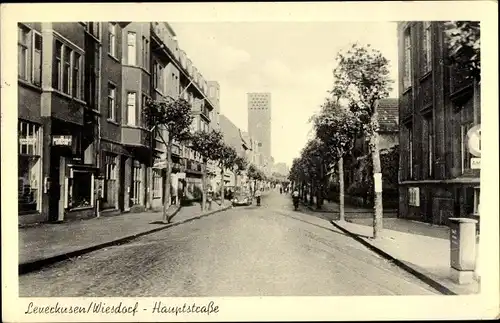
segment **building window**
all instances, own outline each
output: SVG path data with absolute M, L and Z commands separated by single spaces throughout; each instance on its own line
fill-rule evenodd
M 40 211 L 41 207 L 40 203 L 41 199 L 40 183 L 41 181 L 41 162 L 40 158 L 41 154 L 41 133 L 39 125 L 23 121 L 19 121 L 18 126 L 18 135 L 19 139 L 18 148 L 18 210 L 19 214 L 29 213 L 33 212 Z
M 127 95 L 127 124 L 135 126 L 136 124 L 136 93 L 134 92 L 128 92 Z
M 468 149 L 467 134 L 468 130 L 473 127 L 473 122 L 466 122 L 461 124 L 460 128 L 461 144 L 460 142 L 461 162 L 461 170 L 463 174 L 466 170 L 470 169 L 470 160 L 472 156 L 471 155 Z
M 132 171 L 132 191 L 131 189 L 130 195 L 131 205 L 137 205 L 141 204 L 140 197 L 141 189 L 142 169 L 140 164 L 137 160 L 133 162 Z
M 116 119 L 116 88 L 114 85 L 110 84 L 108 86 L 108 113 L 107 118 L 110 120 L 115 121 Z
M 163 66 L 156 61 L 155 60 L 153 67 L 153 82 L 154 88 L 160 92 L 161 93 L 163 93 Z
M 41 85 L 42 71 L 42 36 L 34 31 L 33 36 L 33 58 L 32 67 L 33 71 L 32 78 L 32 82 L 36 85 L 40 86 Z
M 412 54 L 411 33 L 409 27 L 404 33 L 404 62 L 403 81 L 403 85 L 404 89 L 406 89 L 412 86 Z
M 40 86 L 41 84 L 42 50 L 42 38 L 41 34 L 21 24 L 18 27 L 18 77 L 23 80 L 29 81 L 35 85 Z
M 28 74 L 29 54 L 29 36 L 30 30 L 24 26 L 18 24 L 18 77 L 24 80 L 29 80 Z
M 149 67 L 150 61 L 150 51 L 149 40 L 145 37 L 143 37 L 142 54 L 142 64 L 144 69 L 148 71 L 149 71 L 150 65 Z
M 432 67 L 432 35 L 431 22 L 427 21 L 423 21 L 423 34 L 422 47 L 423 55 L 422 70 L 423 74 L 424 74 L 431 71 Z
M 428 178 L 432 178 L 434 174 L 434 127 L 433 116 L 431 115 L 425 118 L 426 125 L 427 131 L 427 137 L 428 159 Z
M 116 47 L 117 49 L 116 42 L 116 24 L 112 23 L 109 23 L 108 26 L 108 52 L 111 56 L 116 57 Z
M 72 96 L 80 99 L 84 97 L 83 88 L 83 55 L 70 47 L 64 44 L 60 40 L 55 40 L 55 48 L 53 72 L 53 86 L 55 89 Z
M 63 84 L 62 91 L 67 94 L 70 94 L 70 85 L 71 65 L 71 49 L 70 49 L 66 46 L 64 46 L 63 53 L 63 78 L 62 82 Z
M 101 23 L 99 22 L 89 22 L 85 24 L 86 28 L 86 30 L 97 39 L 100 40 L 101 38 Z
M 104 176 L 103 199 L 103 208 L 115 208 L 116 204 L 116 193 L 117 188 L 116 184 L 117 174 L 117 155 L 109 153 L 104 153 Z
M 54 58 L 55 62 L 53 72 L 53 87 L 56 89 L 61 89 L 62 85 L 61 79 L 62 61 L 62 55 L 63 45 L 60 41 L 56 40 L 55 43 L 55 53 Z
M 128 65 L 137 65 L 137 56 L 136 37 L 136 33 L 132 32 L 128 32 L 127 37 L 127 59 Z
M 86 208 L 93 207 L 94 203 L 93 195 L 94 191 L 93 182 L 94 184 L 94 175 L 90 172 L 86 170 L 75 170 L 71 169 L 70 177 L 68 181 L 68 197 L 67 199 L 68 203 L 67 207 L 70 209 L 82 208 Z
M 72 92 L 73 96 L 77 97 L 81 97 L 82 88 L 81 83 L 82 85 L 82 77 L 83 73 L 81 72 L 82 68 L 81 63 L 81 58 L 80 54 L 74 52 L 73 57 L 73 64 L 72 85 Z
M 160 169 L 153 169 L 153 189 L 152 187 L 153 193 L 153 199 L 160 198 L 161 198 L 162 178 Z

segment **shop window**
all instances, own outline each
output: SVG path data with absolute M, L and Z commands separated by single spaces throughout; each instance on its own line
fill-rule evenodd
M 94 187 L 94 177 L 93 173 L 87 170 L 77 170 L 71 169 L 71 173 L 68 179 L 67 192 L 67 208 L 72 209 L 84 208 L 88 208 L 93 207 L 94 203 L 93 195 Z
M 132 188 L 130 194 L 130 198 L 132 206 L 133 205 L 137 205 L 141 204 L 141 195 L 142 173 L 142 169 L 140 164 L 136 160 L 133 164 L 132 169 Z
M 160 169 L 153 169 L 153 198 L 161 198 L 162 178 Z
M 103 208 L 114 208 L 116 203 L 117 183 L 117 155 L 108 153 L 104 154 L 104 176 L 103 199 Z
M 18 125 L 19 142 L 18 161 L 18 210 L 19 214 L 40 211 L 41 191 L 41 168 L 40 153 L 41 155 L 40 142 L 41 138 L 39 125 L 26 122 L 20 121 Z

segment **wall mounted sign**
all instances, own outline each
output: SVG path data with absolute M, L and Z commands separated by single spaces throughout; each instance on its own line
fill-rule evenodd
M 480 157 L 481 155 L 481 130 L 480 125 L 477 125 L 473 127 L 467 132 L 467 140 L 469 151 L 472 155 L 476 157 Z
M 72 144 L 72 136 L 68 135 L 53 135 L 52 138 L 52 145 L 55 146 L 71 146 Z

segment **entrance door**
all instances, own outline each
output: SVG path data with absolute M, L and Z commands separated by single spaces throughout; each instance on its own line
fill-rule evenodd
M 64 196 L 65 189 L 66 167 L 66 158 L 62 156 L 60 151 L 56 148 L 53 148 L 50 156 L 50 176 L 52 183 L 50 187 L 49 198 L 49 221 L 53 222 L 58 221 L 64 221 L 64 212 L 65 208 L 64 204 L 64 200 L 67 196 Z
M 60 154 L 57 153 L 56 149 L 53 148 L 50 155 L 50 174 L 51 184 L 49 194 L 49 221 L 54 222 L 58 220 L 59 214 L 59 201 L 61 197 L 60 194 L 61 186 L 59 177 L 60 171 Z
M 125 178 L 126 158 L 124 156 L 120 156 L 119 177 L 119 185 L 120 189 L 119 190 L 119 208 L 122 213 L 125 209 L 125 202 L 124 204 L 125 196 L 126 185 Z

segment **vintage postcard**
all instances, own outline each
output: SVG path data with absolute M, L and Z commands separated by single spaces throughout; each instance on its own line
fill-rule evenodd
M 425 2 L 219 3 L 5 4 L 1 10 L 2 186 L 2 268 L 3 320 L 7 322 L 145 321 L 376 320 L 494 318 L 499 314 L 498 149 L 498 98 L 497 3 L 489 1 Z

